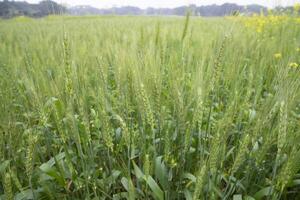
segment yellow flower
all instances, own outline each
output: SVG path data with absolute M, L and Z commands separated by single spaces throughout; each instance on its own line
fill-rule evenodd
M 259 34 L 260 32 L 261 34 L 262 30 L 261 28 L 257 28 L 256 30 Z
M 299 64 L 295 62 L 293 62 L 289 64 L 289 67 L 294 68 L 298 68 L 299 66 Z
M 281 59 L 282 58 L 282 54 L 281 53 L 278 53 L 274 54 L 274 57 L 277 59 Z

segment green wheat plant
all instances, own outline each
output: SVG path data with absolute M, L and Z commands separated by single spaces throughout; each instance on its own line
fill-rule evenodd
M 89 16 L 83 17 L 61 16 L 23 21 L 12 19 L 0 21 L 0 199 L 89 199 L 94 200 L 115 199 L 156 199 L 160 200 L 185 199 L 243 199 L 247 200 L 280 199 L 300 199 L 300 61 L 300 36 L 299 16 L 268 16 L 209 18 L 196 17 L 189 14 L 185 17 L 173 17 Z

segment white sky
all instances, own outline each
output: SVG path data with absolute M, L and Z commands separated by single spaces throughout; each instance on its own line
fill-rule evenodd
M 56 2 L 71 5 L 89 5 L 100 8 L 107 8 L 115 6 L 127 6 L 125 5 L 136 6 L 141 8 L 154 7 L 167 7 L 171 8 L 184 5 L 192 4 L 201 5 L 218 4 L 222 4 L 227 2 L 230 3 L 236 3 L 242 5 L 254 4 L 258 4 L 270 7 L 281 5 L 283 6 L 292 5 L 296 3 L 300 3 L 300 0 L 55 0 Z M 26 0 L 27 2 L 36 3 L 41 0 Z M 23 1 L 25 0 L 18 0 Z

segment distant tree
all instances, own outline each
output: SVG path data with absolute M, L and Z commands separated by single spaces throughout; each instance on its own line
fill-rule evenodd
M 136 7 L 129 6 L 121 7 L 115 7 L 107 9 L 100 9 L 89 6 L 83 6 L 67 7 L 50 0 L 44 0 L 37 4 L 30 4 L 24 1 L 11 1 L 5 0 L 0 2 L 0 17 L 7 18 L 16 16 L 23 15 L 31 17 L 41 17 L 53 14 L 62 14 L 67 12 L 73 15 L 87 15 L 91 14 L 96 15 L 110 15 L 114 14 L 119 15 L 141 15 L 145 14 L 150 15 L 179 15 L 184 16 L 188 9 L 191 13 L 191 15 L 214 16 L 239 15 L 243 13 L 256 13 L 260 14 L 261 10 L 265 13 L 267 13 L 267 9 L 265 7 L 258 5 L 249 5 L 246 7 L 231 3 L 226 3 L 222 5 L 215 5 L 201 6 L 197 7 L 196 5 L 183 6 L 175 8 L 151 8 L 143 9 Z
M 7 18 L 18 16 L 22 15 L 32 17 L 40 17 L 45 16 L 51 14 L 59 14 L 67 12 L 65 7 L 60 5 L 53 1 L 47 0 L 42 1 L 38 4 L 30 4 L 24 1 L 25 2 L 17 2 L 5 0 L 1 2 L 0 3 L 0 17 Z

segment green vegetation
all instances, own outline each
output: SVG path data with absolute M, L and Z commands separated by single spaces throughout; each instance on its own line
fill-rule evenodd
M 3 0 L 5 1 L 0 1 L 0 17 L 3 18 L 10 18 L 20 16 L 36 17 L 40 17 L 47 16 L 53 14 L 61 14 L 66 12 L 66 8 L 65 7 L 58 4 L 53 1 L 47 0 L 40 1 L 38 4 L 31 4 L 24 1 L 13 1 Z
M 229 18 L 133 17 L 50 17 L 37 20 L 21 18 L 0 21 L 0 199 L 167 199 L 257 199 L 300 199 L 300 78 L 300 37 L 299 17 L 256 17 L 252 18 L 234 17 Z

